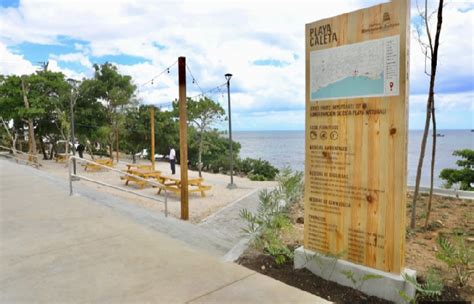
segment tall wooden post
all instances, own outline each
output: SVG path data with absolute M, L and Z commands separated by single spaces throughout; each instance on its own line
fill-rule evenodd
M 155 118 L 155 111 L 154 106 L 151 106 L 150 110 L 150 114 L 151 132 L 151 157 L 152 167 L 154 171 L 155 169 L 155 124 L 154 126 Z
M 180 159 L 181 181 L 181 219 L 185 220 L 189 220 L 188 186 L 188 167 L 187 162 L 188 162 L 187 129 L 187 118 L 186 95 L 186 62 L 185 57 L 179 57 L 178 60 L 179 88 L 179 111 L 180 133 Z

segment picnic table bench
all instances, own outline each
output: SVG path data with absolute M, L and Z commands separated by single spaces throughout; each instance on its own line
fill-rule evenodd
M 161 175 L 161 171 L 152 170 L 146 169 L 128 169 L 126 172 L 128 173 L 144 179 L 151 179 L 149 178 L 158 179 Z M 125 180 L 125 185 L 128 185 L 131 181 L 136 183 L 136 184 L 140 186 L 140 189 L 143 189 L 148 182 L 130 175 L 125 175 L 120 177 L 123 180 Z
M 93 161 L 98 164 L 88 163 L 82 164 L 83 167 L 86 172 L 89 168 L 89 171 L 97 171 L 102 169 L 102 167 L 98 165 L 101 165 L 111 167 L 113 167 L 113 159 L 109 158 L 106 158 L 102 159 L 93 160 Z
M 179 178 L 170 177 L 161 175 L 157 178 L 160 183 L 165 185 L 158 190 L 159 195 L 163 189 L 170 191 L 178 195 L 182 194 L 181 193 L 181 188 L 182 184 Z M 196 192 L 200 192 L 202 197 L 206 196 L 205 192 L 213 188 L 209 185 L 203 185 L 204 179 L 202 178 L 192 178 L 188 180 L 188 193 Z
M 126 164 L 127 168 L 127 172 L 130 172 L 128 171 L 136 169 L 149 170 L 153 170 L 153 169 L 152 165 L 140 164 L 136 164 L 128 163 Z
M 69 154 L 65 153 L 58 153 L 57 155 L 56 153 L 55 161 L 61 163 L 62 163 L 66 162 L 69 158 Z

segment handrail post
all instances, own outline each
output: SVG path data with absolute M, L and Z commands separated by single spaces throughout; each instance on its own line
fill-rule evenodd
M 70 196 L 74 195 L 73 194 L 72 178 L 71 165 L 71 160 L 75 157 L 73 156 L 71 157 L 70 157 L 68 161 L 69 161 L 68 169 L 69 175 L 69 180 Z

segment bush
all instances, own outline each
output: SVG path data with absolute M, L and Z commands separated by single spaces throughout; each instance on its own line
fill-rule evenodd
M 298 172 L 300 171 L 293 172 L 289 167 L 285 167 L 281 172 L 276 178 L 279 183 L 279 190 L 282 194 L 285 201 L 288 206 L 299 201 L 302 199 L 304 191 L 304 185 L 303 172 Z
M 282 233 L 292 228 L 291 221 L 288 212 L 288 206 L 294 203 L 302 197 L 303 191 L 303 176 L 301 172 L 293 173 L 289 168 L 285 168 L 277 178 L 279 184 L 277 188 L 272 191 L 264 190 L 259 193 L 259 203 L 257 212 L 254 214 L 245 209 L 241 210 L 240 215 L 247 223 L 247 228 L 242 230 L 249 235 L 254 245 L 265 253 L 274 257 L 276 264 L 282 264 L 288 259 L 293 259 L 293 253 L 284 243 L 281 238 Z
M 248 176 L 249 179 L 253 181 L 264 181 L 266 180 L 265 176 L 258 174 L 251 174 L 251 172 Z
M 270 191 L 264 190 L 259 193 L 259 205 L 256 215 L 245 209 L 241 209 L 240 216 L 247 221 L 248 226 L 242 230 L 250 236 L 254 246 L 275 258 L 276 264 L 282 264 L 288 259 L 293 259 L 293 252 L 284 244 L 280 237 L 280 232 L 292 228 L 289 216 L 285 211 L 285 206 L 281 204 L 281 197 L 277 190 Z
M 274 180 L 279 171 L 278 169 L 271 165 L 268 161 L 260 159 L 245 158 L 244 160 L 239 160 L 237 163 L 236 169 L 245 175 L 246 175 L 252 180 Z

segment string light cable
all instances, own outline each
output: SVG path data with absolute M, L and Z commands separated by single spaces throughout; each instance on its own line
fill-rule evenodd
M 170 69 L 178 63 L 178 61 L 175 61 L 174 63 L 167 67 L 162 71 L 153 77 L 151 79 L 140 85 L 138 86 L 141 87 L 142 87 L 150 83 L 152 83 L 152 85 L 154 80 L 155 80 L 162 75 L 166 73 L 168 74 L 170 73 Z

